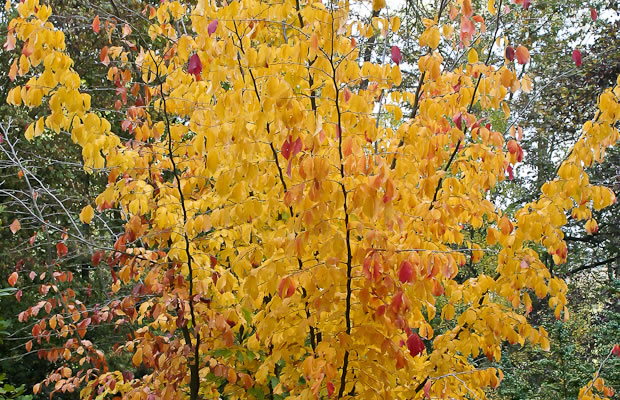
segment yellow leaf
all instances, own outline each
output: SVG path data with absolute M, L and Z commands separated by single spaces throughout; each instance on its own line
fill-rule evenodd
M 390 75 L 390 78 L 394 85 L 398 86 L 402 83 L 402 78 L 399 66 L 397 65 L 396 65 L 392 67 Z
M 25 134 L 25 138 L 29 141 L 31 141 L 34 137 L 34 125 L 32 122 L 27 128 Z
M 495 5 L 495 0 L 488 0 L 488 10 L 491 15 L 495 15 L 497 11 Z
M 143 352 L 142 347 L 138 347 L 133 356 L 132 357 L 132 361 L 135 367 L 139 366 L 142 362 L 142 360 Z
M 468 62 L 471 64 L 477 63 L 478 61 L 478 55 L 475 49 L 473 48 L 472 47 L 468 53 Z
M 530 77 L 526 74 L 525 74 L 522 79 L 521 82 L 521 86 L 522 90 L 526 93 L 530 93 L 532 88 L 532 82 Z
M 424 31 L 424 32 L 420 37 L 419 41 L 421 46 L 425 46 L 428 45 L 432 50 L 438 47 L 440 39 L 440 34 L 439 29 L 436 25 L 432 25 Z
M 80 213 L 79 217 L 82 222 L 88 224 L 90 224 L 91 221 L 94 216 L 94 211 L 92 207 L 93 206 L 88 205 L 84 207 Z
M 396 33 L 398 30 L 401 24 L 401 21 L 399 17 L 395 16 L 396 17 L 392 17 L 391 20 L 392 32 Z

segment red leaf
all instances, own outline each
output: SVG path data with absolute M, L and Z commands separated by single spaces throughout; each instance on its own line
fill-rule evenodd
M 406 261 L 404 261 L 401 265 L 399 272 L 399 280 L 403 283 L 408 282 L 412 282 L 413 278 L 413 268 L 410 262 Z
M 515 56 L 515 50 L 512 46 L 508 46 L 505 51 L 506 58 L 510 61 L 513 61 Z
M 615 356 L 620 357 L 620 345 L 618 344 L 614 345 L 614 346 L 612 350 L 612 354 L 617 355 Z
M 392 46 L 391 51 L 391 57 L 392 61 L 398 65 L 399 65 L 402 59 L 402 55 L 400 49 L 396 46 Z
M 207 30 L 210 37 L 216 30 L 218 26 L 218 21 L 219 20 L 215 19 L 214 20 L 210 22 L 207 28 Z
M 590 15 L 592 20 L 595 21 L 598 19 L 598 15 L 597 11 L 593 8 L 591 6 L 590 11 Z
M 299 152 L 301 151 L 303 144 L 303 143 L 300 137 L 298 137 L 296 141 L 293 143 L 291 153 L 294 156 Z
M 100 20 L 97 14 L 93 20 L 92 25 L 93 30 L 97 35 L 100 31 Z
M 196 80 L 200 80 L 200 74 L 202 70 L 202 64 L 198 54 L 193 54 L 190 58 L 187 71 L 195 76 Z
M 572 54 L 572 58 L 578 68 L 579 67 L 582 65 L 582 56 L 579 50 L 577 49 L 575 49 Z
M 462 114 L 463 113 L 459 112 L 458 113 L 454 115 L 453 120 L 456 126 L 459 130 L 462 130 Z
M 18 274 L 17 272 L 13 272 L 9 277 L 8 280 L 8 284 L 9 282 L 10 286 L 14 287 L 16 283 L 18 278 Z
M 419 337 L 417 333 L 411 333 L 407 339 L 407 346 L 409 350 L 412 357 L 414 357 L 420 354 L 425 350 L 425 346 L 420 337 Z
M 524 0 L 523 3 L 523 8 L 526 10 L 528 10 L 531 4 L 531 1 L 529 0 Z
M 328 398 L 331 398 L 331 396 L 334 392 L 335 391 L 335 387 L 333 383 L 332 382 L 328 382 L 326 385 L 328 393 Z
M 126 131 L 130 129 L 132 125 L 132 122 L 129 120 L 123 120 L 121 124 L 121 127 L 123 131 Z
M 282 145 L 281 150 L 281 154 L 282 154 L 284 158 L 288 160 L 290 158 L 291 150 L 291 144 L 288 138 Z
M 510 182 L 511 181 L 514 179 L 513 169 L 511 165 L 509 165 L 507 169 L 508 174 Z
M 94 267 L 97 267 L 99 264 L 104 254 L 103 255 L 103 251 L 97 251 L 92 255 L 91 260 L 91 261 Z
M 510 140 L 507 145 L 507 146 L 509 152 L 514 154 L 518 152 L 519 147 L 518 143 L 514 140 Z
M 66 255 L 68 251 L 68 250 L 67 246 L 63 243 L 62 242 L 58 242 L 56 245 L 57 252 L 57 256 L 60 258 Z

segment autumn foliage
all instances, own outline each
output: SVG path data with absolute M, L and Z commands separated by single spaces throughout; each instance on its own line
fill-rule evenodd
M 504 374 L 496 368 L 478 368 L 471 361 L 480 355 L 498 361 L 503 343 L 549 347 L 547 332 L 527 321 L 534 296 L 546 300 L 558 319 L 568 318 L 565 282 L 552 275 L 535 248 L 544 249 L 558 265 L 569 257 L 562 230 L 568 216 L 584 221 L 584 229 L 595 230 L 591 212 L 617 201 L 611 189 L 590 183 L 586 170 L 618 140 L 620 84 L 600 94 L 596 119 L 584 123 L 582 136 L 559 167 L 555 179 L 544 184 L 541 197 L 510 216 L 487 197 L 525 157 L 518 137 L 497 130 L 486 116 L 494 111 L 509 116 L 508 96 L 531 89 L 532 79 L 515 71 L 530 61 L 529 49 L 518 43 L 499 48 L 495 36 L 506 5 L 490 0 L 485 10 L 474 10 L 469 0 L 441 1 L 437 19 L 424 19 L 425 32 L 417 39 L 427 52 L 418 59 L 419 85 L 413 93 L 401 89 L 403 58 L 397 43 L 389 46 L 384 63 L 361 62 L 356 38 L 380 35 L 387 41 L 399 30 L 399 18 L 382 18 L 383 1 L 373 1 L 376 16 L 368 26 L 349 17 L 353 3 L 309 1 L 199 1 L 193 7 L 178 1 L 163 1 L 142 11 L 149 27 L 141 34 L 122 21 L 93 18 L 92 30 L 110 37 L 110 45 L 96 50 L 119 97 L 117 104 L 92 104 L 66 50 L 65 35 L 47 21 L 53 10 L 35 0 L 14 3 L 19 15 L 11 21 L 6 48 L 17 53 L 10 72 L 15 84 L 7 99 L 11 104 L 46 110 L 24 132 L 29 141 L 41 135 L 68 134 L 81 148 L 86 171 L 105 170 L 108 185 L 78 217 L 89 224 L 97 214 L 119 209 L 126 228 L 111 247 L 93 251 L 92 264 L 110 276 L 112 301 L 100 309 L 86 309 L 69 284 L 73 276 L 56 262 L 41 287 L 42 301 L 19 314 L 22 321 L 35 321 L 29 348 L 40 347 L 40 356 L 63 364 L 33 391 L 48 387 L 56 391 L 80 390 L 84 399 L 120 396 L 131 399 L 228 398 L 485 398 L 485 389 L 499 386 Z M 131 326 L 130 339 L 119 338 L 117 351 L 143 372 L 110 369 L 107 357 L 86 335 L 91 326 L 107 323 Z M 583 389 L 583 399 L 612 395 L 598 376 Z M 460 269 L 483 260 L 493 265 L 485 272 L 463 280 Z M 464 54 L 457 66 L 446 65 L 438 47 L 453 47 Z M 123 115 L 120 125 L 107 120 L 96 108 L 115 109 Z M 491 48 L 475 47 L 477 34 L 490 38 Z M 62 348 L 45 346 L 51 335 L 63 338 Z M 8 282 L 18 286 L 29 278 L 14 273 Z M 68 254 L 62 240 L 57 246 L 57 262 Z M 512 7 L 528 9 L 530 1 L 517 1 Z

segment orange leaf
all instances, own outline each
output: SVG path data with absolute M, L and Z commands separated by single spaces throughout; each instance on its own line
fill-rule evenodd
M 109 57 L 108 56 L 108 52 L 109 50 L 107 46 L 106 46 L 101 49 L 99 57 L 101 62 L 105 65 L 109 65 L 110 61 Z
M 8 281 L 8 282 L 12 287 L 15 286 L 16 283 L 18 278 L 18 273 L 16 272 L 14 272 L 9 276 Z
M 92 23 L 92 27 L 94 32 L 98 34 L 100 31 L 100 20 L 97 14 L 94 19 Z
M 4 47 L 6 51 L 10 51 L 14 49 L 15 48 L 16 40 L 15 36 L 13 32 L 14 31 L 9 31 L 9 32 L 7 35 L 7 39 L 3 47 Z
M 289 277 L 283 278 L 279 285 L 278 290 L 279 295 L 281 298 L 290 297 L 294 294 L 296 287 L 295 282 Z
M 9 227 L 12 233 L 14 234 L 21 229 L 21 225 L 20 222 L 16 219 L 14 219 L 14 220 Z
M 57 251 L 57 255 L 59 258 L 62 257 L 67 254 L 68 250 L 67 246 L 64 243 L 60 242 L 56 244 Z
M 32 335 L 35 337 L 39 336 L 41 332 L 41 327 L 37 324 L 38 325 L 34 325 L 32 329 Z
M 517 47 L 516 52 L 516 56 L 518 63 L 523 64 L 527 64 L 530 60 L 530 54 L 528 49 L 524 46 L 521 45 Z
M 10 68 L 9 73 L 8 75 L 10 80 L 13 81 L 16 79 L 18 71 L 17 60 L 14 60 Z
M 122 36 L 125 37 L 129 35 L 132 31 L 131 27 L 127 24 L 125 24 L 122 30 Z
M 424 392 L 425 398 L 431 398 L 430 394 L 430 390 L 432 385 L 432 381 L 428 380 L 427 381 L 424 386 Z
M 471 0 L 464 0 L 463 3 L 462 10 L 462 14 L 467 17 L 469 17 L 473 14 L 472 3 L 471 5 Z
M 350 88 L 346 87 L 345 88 L 343 92 L 343 96 L 345 103 L 349 103 L 348 102 L 352 95 L 352 92 L 348 89 Z
M 29 340 L 25 345 L 26 350 L 29 352 L 31 351 L 33 345 L 32 340 Z
M 315 32 L 311 37 L 310 41 L 310 45 L 312 49 L 316 52 L 318 52 L 319 45 L 318 42 L 318 36 Z

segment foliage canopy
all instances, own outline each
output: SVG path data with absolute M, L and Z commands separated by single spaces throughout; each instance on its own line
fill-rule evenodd
M 469 0 L 441 1 L 434 19 L 424 18 L 419 43 L 426 52 L 416 63 L 420 76 L 415 91 L 402 87 L 402 55 L 396 41 L 382 63 L 366 60 L 356 40 L 384 37 L 384 52 L 399 29 L 400 19 L 382 17 L 385 1 L 375 0 L 370 25 L 349 17 L 363 3 L 307 1 L 197 1 L 195 6 L 171 0 L 144 7 L 142 19 L 95 18 L 90 27 L 110 42 L 96 52 L 119 99 L 114 104 L 98 103 L 74 68 L 63 32 L 48 21 L 53 9 L 34 0 L 16 3 L 17 16 L 10 22 L 5 49 L 22 48 L 8 75 L 18 84 L 8 92 L 8 102 L 46 112 L 26 128 L 26 140 L 67 133 L 81 148 L 85 171 L 106 173 L 108 186 L 78 215 L 82 223 L 99 224 L 106 213 L 118 212 L 125 226 L 111 247 L 94 250 L 92 266 L 110 270 L 112 299 L 101 308 L 87 309 L 69 284 L 73 275 L 60 267 L 69 250 L 62 237 L 41 290 L 42 300 L 20 314 L 20 321 L 38 320 L 31 333 L 43 356 L 62 365 L 44 381 L 57 392 L 81 389 L 82 398 L 121 395 L 129 399 L 220 398 L 422 398 L 484 398 L 486 388 L 499 386 L 504 374 L 497 368 L 478 368 L 476 358 L 500 359 L 503 342 L 551 348 L 547 331 L 528 320 L 534 297 L 547 300 L 557 319 L 568 319 L 565 281 L 553 275 L 536 250 L 542 246 L 557 265 L 566 262 L 568 253 L 562 230 L 570 218 L 583 221 L 588 233 L 599 229 L 592 213 L 616 202 L 612 189 L 591 183 L 586 169 L 603 158 L 607 148 L 618 140 L 620 83 L 600 94 L 596 116 L 582 126 L 582 134 L 550 180 L 541 185 L 542 194 L 509 216 L 505 204 L 490 202 L 490 195 L 524 158 L 519 136 L 504 132 L 501 120 L 511 115 L 507 99 L 531 90 L 532 79 L 516 69 L 531 62 L 527 46 L 500 40 L 498 33 L 503 15 L 526 7 L 527 0 L 511 6 L 492 0 L 476 11 Z M 120 339 L 116 351 L 129 355 L 137 373 L 109 368 L 108 356 L 86 337 L 90 326 L 111 323 L 129 328 L 129 340 Z M 598 376 L 583 387 L 580 398 L 602 398 L 613 393 Z M 488 266 L 471 278 L 462 270 L 482 261 Z M 44 348 L 50 337 L 62 338 L 61 347 Z M 27 278 L 16 272 L 8 278 L 12 286 Z M 460 55 L 446 62 L 448 48 Z M 489 39 L 487 47 L 479 45 L 479 36 Z

